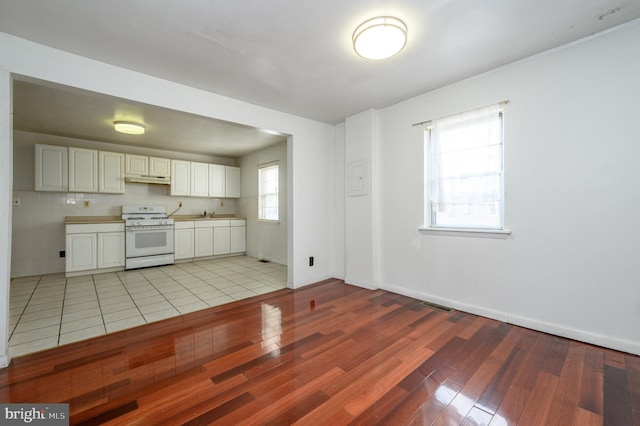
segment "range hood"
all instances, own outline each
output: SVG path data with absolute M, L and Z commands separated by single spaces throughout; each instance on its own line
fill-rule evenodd
M 140 183 L 155 184 L 170 185 L 170 177 L 166 176 L 137 175 L 133 175 L 131 176 L 125 176 L 125 182 L 132 183 Z

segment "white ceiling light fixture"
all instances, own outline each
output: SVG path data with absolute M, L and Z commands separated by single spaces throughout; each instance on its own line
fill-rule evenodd
M 376 60 L 388 58 L 396 54 L 402 50 L 406 44 L 407 40 L 407 26 L 403 21 L 397 18 L 389 16 L 379 16 L 367 20 L 358 26 L 354 32 L 352 38 L 354 49 L 358 55 L 364 58 Z
M 144 134 L 146 129 L 144 125 L 139 124 L 130 122 L 122 121 L 115 121 L 114 124 L 115 130 L 122 133 L 136 135 Z

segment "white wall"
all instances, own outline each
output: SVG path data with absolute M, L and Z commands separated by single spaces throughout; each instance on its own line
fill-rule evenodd
M 380 254 L 381 284 L 383 288 L 544 331 L 626 351 L 640 355 L 640 292 L 638 264 L 640 257 L 640 229 L 637 225 L 640 208 L 640 146 L 636 119 L 640 94 L 640 56 L 638 52 L 640 20 L 569 46 L 532 57 L 379 111 L 380 135 Z M 417 229 L 423 225 L 423 137 L 421 129 L 411 124 L 506 100 L 510 100 L 505 113 L 505 144 L 506 226 L 514 232 L 508 239 L 496 239 L 422 235 Z
M 247 221 L 247 254 L 254 257 L 267 260 L 285 265 L 287 264 L 287 179 L 287 142 L 279 144 L 251 153 L 240 158 L 239 163 L 241 170 L 241 197 L 238 202 L 237 211 L 238 215 L 245 217 Z M 275 223 L 258 221 L 258 166 L 277 161 L 279 168 L 279 221 Z
M 346 212 L 345 208 L 346 198 L 346 186 L 345 175 L 346 171 L 345 150 L 345 123 L 335 126 L 334 157 L 334 173 L 333 171 L 334 196 L 332 212 L 333 246 L 332 271 L 335 278 L 345 279 L 346 273 Z
M 346 187 L 345 216 L 345 282 L 367 288 L 378 288 L 379 284 L 377 253 L 378 228 L 377 213 L 374 208 L 378 188 L 375 178 L 378 172 L 375 151 L 378 133 L 377 124 L 377 111 L 369 110 L 347 118 L 345 125 L 345 156 L 346 168 L 345 175 Z
M 288 147 L 288 254 L 289 286 L 296 287 L 314 282 L 331 276 L 331 218 L 323 209 L 332 202 L 332 181 L 325 178 L 333 169 L 333 127 L 325 124 L 283 113 L 117 67 L 74 55 L 2 33 L 0 33 L 0 70 L 114 96 L 264 129 L 269 129 L 292 135 Z M 1 168 L 0 205 L 6 207 L 0 208 L 0 236 L 10 236 L 11 214 L 4 210 L 11 202 L 11 162 L 11 135 L 3 125 L 0 135 L 1 159 L 9 165 Z M 0 294 L 5 294 L 9 285 L 9 249 L 3 247 L 0 252 Z M 11 118 L 7 106 L 8 90 L 3 84 L 0 91 L 0 123 L 6 123 Z M 307 267 L 307 258 L 311 253 L 318 259 L 314 267 Z M 4 315 L 0 315 L 0 330 L 7 327 L 6 310 Z M 0 349 L 6 354 L 6 345 Z M 2 340 L 6 343 L 6 335 Z
M 9 289 L 11 254 L 11 226 L 12 214 L 10 197 L 12 185 L 12 120 L 13 116 L 12 99 L 12 85 L 10 73 L 4 70 L 0 70 L 0 170 L 3 174 L 0 180 L 0 367 L 8 366 L 8 337 Z
M 183 205 L 178 214 L 200 214 L 205 211 L 229 214 L 235 214 L 236 199 L 225 199 L 194 197 L 173 197 L 169 195 L 169 185 L 133 184 L 125 183 L 125 194 L 78 193 L 44 192 L 34 190 L 34 156 L 35 144 L 39 143 L 96 149 L 115 152 L 122 152 L 193 161 L 230 165 L 236 165 L 235 159 L 132 147 L 21 131 L 15 131 L 13 149 L 13 199 L 20 199 L 20 205 L 13 205 L 11 273 L 11 278 L 53 273 L 64 272 L 65 260 L 59 256 L 59 252 L 65 249 L 65 239 L 64 220 L 66 216 L 120 216 L 122 205 L 142 204 L 153 205 L 164 205 L 170 213 L 178 207 L 178 202 L 182 201 Z M 84 201 L 89 201 L 89 207 L 85 208 Z

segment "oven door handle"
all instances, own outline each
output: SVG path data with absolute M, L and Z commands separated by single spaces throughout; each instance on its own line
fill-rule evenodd
M 135 226 L 133 227 L 127 227 L 124 229 L 128 232 L 148 232 L 157 231 L 168 230 L 172 230 L 175 228 L 171 226 L 170 226 L 148 227 L 150 226 L 141 226 L 139 227 Z

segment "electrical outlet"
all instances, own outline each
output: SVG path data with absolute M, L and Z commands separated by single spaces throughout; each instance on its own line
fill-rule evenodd
M 310 267 L 314 266 L 314 257 L 312 256 L 310 257 L 309 258 L 309 265 Z
M 84 200 L 84 208 L 86 208 L 90 207 L 90 201 L 88 200 Z
M 61 258 L 65 258 L 66 254 L 64 250 L 63 250 L 59 252 L 59 257 Z
M 224 207 L 224 201 L 221 201 L 220 203 L 220 207 Z

